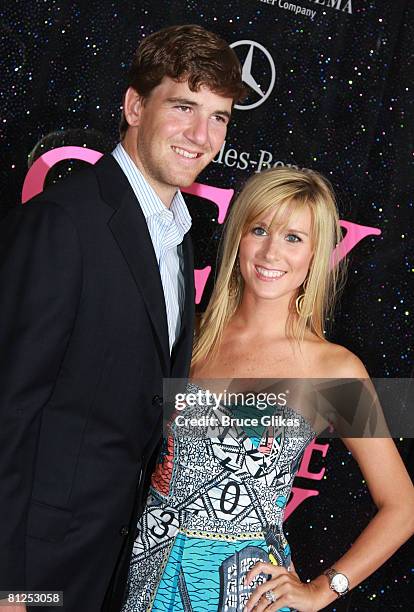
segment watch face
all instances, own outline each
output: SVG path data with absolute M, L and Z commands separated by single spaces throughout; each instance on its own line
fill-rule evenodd
M 347 590 L 348 586 L 348 581 L 347 577 L 343 574 L 339 573 L 337 573 L 333 578 L 331 582 L 332 586 L 337 593 L 342 593 Z

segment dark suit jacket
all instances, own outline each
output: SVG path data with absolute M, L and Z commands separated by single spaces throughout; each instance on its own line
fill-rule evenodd
M 0 240 L 0 589 L 64 590 L 64 611 L 120 610 L 136 524 L 144 502 L 161 437 L 163 377 L 187 377 L 189 368 L 193 330 L 194 290 L 191 240 L 187 234 L 183 242 L 186 296 L 181 334 L 170 359 L 164 296 L 154 251 L 143 213 L 126 178 L 116 161 L 108 154 L 91 167 L 49 189 L 24 206 L 19 206 L 2 221 Z

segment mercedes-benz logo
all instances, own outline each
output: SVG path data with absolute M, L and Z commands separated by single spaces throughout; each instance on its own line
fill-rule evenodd
M 248 51 L 242 66 L 242 80 L 259 96 L 258 100 L 252 103 L 242 104 L 236 104 L 234 108 L 241 110 L 249 110 L 258 107 L 268 98 L 274 87 L 276 74 L 274 61 L 268 50 L 263 45 L 252 40 L 242 40 L 234 42 L 230 45 L 233 49 L 240 46 L 248 46 Z M 253 56 L 256 50 L 255 57 L 262 54 L 261 63 L 262 66 L 265 58 L 266 64 L 270 65 L 270 72 L 268 68 L 263 71 L 265 80 L 270 81 L 267 87 L 263 87 L 263 83 L 258 84 L 252 73 Z M 255 64 L 258 63 L 255 58 Z

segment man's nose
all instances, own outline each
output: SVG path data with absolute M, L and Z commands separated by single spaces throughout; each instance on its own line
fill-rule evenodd
M 204 145 L 208 140 L 208 118 L 196 115 L 184 133 L 185 137 L 189 140 L 195 144 L 200 145 Z

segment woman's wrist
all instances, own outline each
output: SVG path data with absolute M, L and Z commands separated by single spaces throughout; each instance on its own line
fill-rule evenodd
M 329 583 L 328 578 L 322 574 L 316 578 L 312 580 L 308 583 L 314 596 L 315 605 L 317 610 L 322 610 L 331 603 L 335 601 L 338 597 L 336 593 L 329 587 Z

